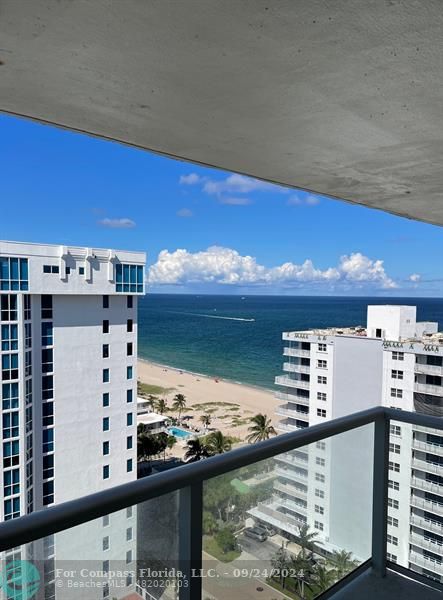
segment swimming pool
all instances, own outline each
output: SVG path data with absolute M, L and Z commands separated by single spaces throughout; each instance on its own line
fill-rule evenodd
M 168 433 L 180 439 L 185 439 L 191 437 L 196 434 L 192 432 L 176 427 L 171 427 L 169 428 L 168 429 Z

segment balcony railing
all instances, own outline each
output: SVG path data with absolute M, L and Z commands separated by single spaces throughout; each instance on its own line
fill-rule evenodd
M 307 487 L 305 483 L 305 487 L 298 486 L 285 484 L 277 480 L 274 484 L 274 489 L 289 495 L 293 495 L 299 497 L 307 497 Z
M 437 462 L 433 462 L 419 459 L 414 457 L 412 460 L 412 467 L 415 469 L 427 472 L 434 474 L 441 475 L 442 471 L 443 465 Z
M 275 378 L 275 384 L 290 387 L 302 389 L 310 389 L 310 381 L 305 381 L 298 379 L 293 379 L 287 376 L 281 375 Z
M 305 406 L 309 406 L 309 398 L 304 397 L 296 394 L 281 392 L 275 392 L 275 397 L 278 399 L 286 401 L 286 402 L 298 404 Z
M 415 383 L 415 391 L 420 393 L 432 395 L 441 396 L 443 397 L 443 386 L 439 385 L 435 385 L 423 383 Z
M 436 483 L 434 483 L 423 478 L 416 477 L 412 477 L 412 487 L 439 495 L 443 496 L 443 486 L 441 486 Z
M 300 373 L 309 374 L 310 372 L 310 366 L 302 365 L 288 362 L 284 362 L 286 363 L 283 363 L 283 371 Z
M 429 365 L 428 364 L 416 363 L 415 366 L 415 372 L 420 374 L 433 375 L 443 377 L 443 366 Z
M 433 417 L 378 407 L 273 438 L 258 444 L 245 446 L 230 452 L 150 476 L 18 518 L 0 524 L 0 552 L 23 548 L 35 541 L 51 540 L 51 536 L 61 533 L 63 541 L 72 533 L 71 543 L 73 559 L 82 560 L 89 550 L 75 528 L 84 525 L 91 533 L 93 540 L 106 535 L 101 519 L 121 510 L 126 519 L 128 509 L 137 505 L 141 508 L 159 498 L 157 518 L 149 524 L 149 534 L 141 546 L 143 550 L 151 538 L 151 526 L 156 526 L 156 520 L 163 520 L 165 525 L 171 528 L 176 540 L 181 585 L 177 585 L 177 594 L 180 600 L 196 600 L 206 596 L 218 597 L 212 588 L 202 596 L 202 587 L 211 583 L 201 577 L 203 562 L 203 509 L 212 505 L 217 492 L 230 481 L 237 482 L 243 468 L 251 478 L 250 468 L 262 461 L 267 473 L 275 464 L 275 456 L 302 448 L 328 438 L 337 461 L 331 472 L 339 473 L 337 496 L 340 500 L 340 515 L 346 515 L 346 532 L 356 531 L 355 544 L 360 544 L 365 526 L 369 531 L 368 548 L 369 558 L 354 551 L 361 564 L 358 574 L 367 569 L 384 578 L 387 569 L 400 572 L 417 582 L 424 582 L 424 577 L 387 561 L 387 505 L 388 493 L 389 429 L 391 421 L 400 422 L 439 429 L 440 419 Z M 300 525 L 307 522 L 275 509 L 275 505 L 258 504 L 247 511 L 278 527 L 297 536 Z M 429 570 L 443 575 L 443 569 L 439 560 L 433 561 L 418 553 L 410 552 L 410 562 Z M 343 502 L 350 500 L 348 492 L 358 493 L 359 503 L 367 507 L 369 514 L 359 520 L 354 528 L 351 522 L 361 507 L 352 501 L 353 510 L 344 511 Z M 235 510 L 228 501 L 216 512 L 225 520 L 230 510 Z M 289 478 L 294 477 L 294 469 L 283 469 L 275 468 L 275 474 Z M 230 598 L 236 600 L 244 597 L 242 587 L 232 587 Z M 368 450 L 369 462 L 355 461 L 355 452 Z M 167 498 L 172 494 L 178 509 L 168 512 Z M 212 484 L 211 504 L 206 505 L 205 489 Z M 411 514 L 411 524 L 420 527 L 421 519 Z M 426 585 L 442 589 L 431 579 L 426 579 Z M 346 588 L 349 579 L 335 585 Z M 412 497 L 412 502 L 423 503 L 424 499 Z M 136 581 L 137 589 L 143 591 L 141 581 Z M 368 487 L 358 487 L 358 478 Z M 349 490 L 343 489 L 347 475 Z M 234 488 L 228 484 L 227 488 L 230 496 Z M 346 464 L 346 456 L 351 456 L 351 464 Z M 418 508 L 427 510 L 427 506 L 419 503 Z M 334 589 L 328 592 L 328 598 L 333 597 Z M 103 549 L 109 543 L 103 538 Z M 301 484 L 310 479 L 301 477 Z M 155 554 L 161 549 L 154 545 Z M 254 590 L 259 582 L 253 580 Z M 333 479 L 327 489 L 332 490 Z M 365 438 L 364 432 L 372 434 Z
M 309 358 L 311 354 L 309 350 L 304 350 L 299 348 L 295 348 L 285 347 L 283 351 L 283 355 L 287 356 L 296 357 Z
M 414 514 L 411 514 L 410 519 L 410 523 L 415 526 L 434 533 L 441 535 L 443 535 L 443 523 L 439 521 L 431 519 L 418 516 Z
M 438 515 L 443 516 L 443 502 L 437 502 L 425 499 L 426 498 L 420 498 L 415 495 L 412 495 L 410 502 L 411 505 L 415 507 Z
M 443 456 L 443 445 L 436 444 L 422 441 L 414 438 L 412 444 L 413 448 L 419 450 L 426 452 L 432 453 L 439 456 Z

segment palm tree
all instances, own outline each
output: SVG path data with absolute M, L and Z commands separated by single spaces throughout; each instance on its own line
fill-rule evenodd
M 223 453 L 231 450 L 232 446 L 232 442 L 230 438 L 226 436 L 220 431 L 215 431 L 207 436 L 205 442 L 208 449 L 210 453 L 214 455 Z
M 324 564 L 318 563 L 315 567 L 313 575 L 313 581 L 318 589 L 318 593 L 324 592 L 332 586 L 337 580 L 336 573 L 333 569 L 328 569 Z
M 266 416 L 268 415 L 258 414 L 251 418 L 252 426 L 248 428 L 249 434 L 246 440 L 250 443 L 253 443 L 263 441 L 269 439 L 271 435 L 276 435 L 276 431 L 271 423 L 271 419 Z
M 162 398 L 159 398 L 155 403 L 155 410 L 161 414 L 162 415 L 166 412 L 168 408 L 166 399 Z
M 307 550 L 311 553 L 315 551 L 315 543 L 319 544 L 321 542 L 316 541 L 318 534 L 317 532 L 309 532 L 309 526 L 306 524 L 299 528 L 298 543 L 301 548 L 301 553 L 303 558 L 308 558 Z
M 271 559 L 271 565 L 275 572 L 279 576 L 280 580 L 280 584 L 283 590 L 285 589 L 285 585 L 287 577 L 291 567 L 291 561 L 286 550 L 282 546 L 276 552 Z
M 211 424 L 211 416 L 208 414 L 204 414 L 200 417 L 200 421 L 203 423 L 205 431 L 207 431 L 208 426 Z
M 180 421 L 182 409 L 186 408 L 186 399 L 184 395 L 180 393 L 174 397 L 173 408 L 174 410 L 178 411 L 178 420 Z
M 304 599 L 304 590 L 305 586 L 312 590 L 312 582 L 314 566 L 312 555 L 306 556 L 302 548 L 298 554 L 291 557 L 291 570 L 295 575 L 298 585 L 300 598 Z
M 168 435 L 167 442 L 167 448 L 171 451 L 174 446 L 177 442 L 177 441 L 176 437 L 172 435 Z
M 210 456 L 207 446 L 202 442 L 200 438 L 194 438 L 187 441 L 187 450 L 184 456 L 186 462 L 195 462 L 201 460 Z
M 337 551 L 336 549 L 332 554 L 330 561 L 335 570 L 336 578 L 341 579 L 348 573 L 354 569 L 358 566 L 358 561 L 352 558 L 352 553 L 345 550 Z

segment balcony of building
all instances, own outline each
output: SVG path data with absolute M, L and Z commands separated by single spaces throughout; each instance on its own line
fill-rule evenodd
M 294 357 L 305 358 L 309 358 L 311 354 L 309 350 L 304 349 L 297 347 L 285 347 L 283 351 L 283 355 L 285 356 Z
M 297 363 L 289 362 L 284 362 L 283 365 L 283 371 L 290 372 L 308 374 L 310 373 L 310 366 Z
M 286 387 L 309 390 L 310 386 L 310 382 L 306 380 L 299 379 L 284 375 L 275 377 L 275 384 Z
M 416 435 L 413 439 L 412 445 L 414 449 L 422 451 L 428 453 L 443 457 L 443 444 L 442 444 L 424 439 L 425 440 L 418 439 Z
M 415 371 L 417 374 L 428 375 L 432 375 L 440 377 L 443 377 L 443 366 L 439 365 L 435 365 L 424 362 L 416 362 L 415 367 Z
M 258 568 L 253 587 L 267 589 L 271 581 L 260 575 L 260 569 L 270 565 L 274 554 L 286 539 L 288 549 L 296 546 L 304 524 L 312 531 L 319 526 L 328 531 L 328 541 L 324 549 L 313 554 L 314 564 L 328 564 L 328 553 L 335 549 L 349 551 L 357 567 L 327 590 L 319 591 L 318 598 L 399 598 L 418 597 L 429 600 L 441 592 L 441 585 L 433 579 L 443 575 L 439 544 L 430 532 L 443 527 L 415 514 L 410 516 L 413 529 L 411 539 L 398 542 L 412 544 L 408 565 L 398 565 L 387 560 L 387 513 L 389 453 L 389 429 L 391 420 L 438 428 L 439 422 L 437 418 L 380 407 L 324 423 L 184 466 L 6 522 L 0 525 L 0 551 L 7 552 L 17 548 L 42 571 L 42 582 L 49 571 L 35 553 L 40 540 L 54 537 L 57 568 L 57 553 L 69 539 L 70 561 L 81 560 L 90 550 L 81 544 L 89 539 L 88 532 L 103 531 L 103 518 L 118 520 L 118 516 L 138 515 L 137 526 L 131 533 L 137 540 L 137 548 L 147 567 L 161 558 L 164 543 L 170 549 L 163 562 L 180 568 L 180 577 L 171 576 L 175 583 L 174 594 L 181 600 L 211 598 L 224 600 L 227 588 L 232 599 L 256 598 L 245 591 L 250 583 L 248 578 L 235 582 L 231 573 L 246 560 Z M 329 440 L 326 455 L 332 476 L 326 483 L 331 502 L 327 511 L 310 511 L 307 500 L 291 493 L 289 480 L 309 491 L 310 472 L 295 464 L 285 467 L 287 460 L 304 460 L 312 447 L 325 438 Z M 227 567 L 211 555 L 209 540 L 211 536 L 206 515 L 212 511 L 232 527 L 239 550 L 237 557 Z M 267 487 L 267 497 L 244 499 L 240 512 L 232 503 L 233 493 L 245 493 L 240 482 L 251 479 L 251 472 L 255 477 L 264 472 L 274 484 Z M 244 534 L 244 519 L 260 524 L 268 533 L 266 544 L 248 542 Z M 436 510 L 434 504 L 413 495 L 410 501 L 414 508 L 423 511 Z M 149 599 L 146 583 L 141 578 L 130 581 L 135 593 Z M 214 565 L 218 576 L 213 580 L 198 576 L 209 565 Z M 223 504 L 223 490 L 227 490 L 231 499 L 228 504 Z M 57 586 L 63 586 L 63 574 L 57 574 Z M 324 479 L 313 481 L 320 489 Z M 217 492 L 222 504 L 216 505 Z M 274 588 L 275 597 L 283 594 Z M 117 597 L 131 597 L 129 592 Z M 322 505 L 320 496 L 315 502 Z
M 424 394 L 441 397 L 443 397 L 443 385 L 437 385 L 421 382 L 416 382 L 415 385 L 415 391 L 419 393 Z
M 283 400 L 287 402 L 293 404 L 291 403 L 298 404 L 304 406 L 309 406 L 309 397 L 304 396 L 294 393 L 287 393 L 277 391 L 279 392 L 275 392 L 275 397 L 278 399 Z

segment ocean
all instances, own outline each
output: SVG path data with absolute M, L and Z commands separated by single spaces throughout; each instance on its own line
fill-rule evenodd
M 283 344 L 281 337 L 282 332 L 320 327 L 365 325 L 367 304 L 402 304 L 417 305 L 417 320 L 438 321 L 440 331 L 443 327 L 443 299 L 344 297 L 236 296 L 208 295 L 149 294 L 139 300 L 139 356 L 154 362 L 193 372 L 235 381 L 264 388 L 273 389 L 274 377 L 281 373 Z

